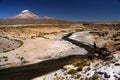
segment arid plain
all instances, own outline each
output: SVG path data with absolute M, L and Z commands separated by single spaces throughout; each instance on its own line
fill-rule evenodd
M 16 16 L 9 19 L 4 20 L 0 20 L 1 25 L 0 26 L 0 79 L 3 80 L 9 80 L 9 78 L 12 78 L 12 80 L 119 80 L 120 78 L 120 24 L 117 22 L 111 23 L 113 22 L 102 22 L 72 22 L 60 20 L 57 20 L 49 17 L 36 20 L 31 20 L 27 19 L 27 21 L 24 19 L 18 19 L 22 16 L 20 14 Z M 22 14 L 30 15 L 32 14 L 35 18 L 35 15 L 34 15 L 28 11 L 25 11 L 25 14 L 23 11 Z M 27 76 L 22 76 L 25 75 Z

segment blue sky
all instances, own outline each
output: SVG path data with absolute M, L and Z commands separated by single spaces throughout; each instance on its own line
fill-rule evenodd
M 0 0 L 0 18 L 7 18 L 15 15 L 19 13 L 23 10 L 27 9 L 40 16 L 47 16 L 59 19 L 62 19 L 74 21 L 109 21 L 120 20 L 120 0 Z

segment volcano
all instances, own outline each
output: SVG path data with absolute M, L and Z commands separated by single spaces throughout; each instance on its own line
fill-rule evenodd
M 16 15 L 17 16 L 10 17 L 10 19 L 39 19 L 41 18 L 37 15 L 28 10 L 23 10 L 21 13 Z

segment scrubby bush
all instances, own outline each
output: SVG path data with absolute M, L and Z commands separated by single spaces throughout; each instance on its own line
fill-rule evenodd
M 84 80 L 84 78 L 79 79 L 82 80 Z
M 8 56 L 3 56 L 2 59 L 3 57 L 4 61 L 8 61 Z
M 75 67 L 84 66 L 89 66 L 90 64 L 89 60 L 87 59 L 75 59 L 73 60 L 68 62 L 68 64 L 71 64 L 75 66 Z
M 98 74 L 94 74 L 91 78 L 93 80 L 95 80 L 99 78 L 100 76 Z
M 68 71 L 68 74 L 74 74 L 78 71 L 74 70 L 76 69 L 72 69 Z
M 115 66 L 120 66 L 120 63 L 115 63 Z
M 8 61 L 8 58 L 5 58 L 4 61 Z
M 83 67 L 81 64 L 77 69 L 77 71 L 82 71 Z
M 75 79 L 78 79 L 82 76 L 80 74 L 76 76 Z

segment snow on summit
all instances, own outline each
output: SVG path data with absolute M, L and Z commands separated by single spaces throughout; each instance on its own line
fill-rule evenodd
M 26 10 L 20 11 L 22 12 L 18 14 L 15 16 L 9 18 L 12 19 L 40 19 L 49 20 L 53 20 L 55 19 L 47 16 L 41 17 L 40 17 L 29 10 L 25 9 Z
M 24 10 L 19 14 L 15 16 L 11 17 L 11 19 L 39 19 L 41 18 L 37 15 L 26 9 L 27 10 Z
M 28 10 L 24 10 L 20 13 L 31 12 Z

